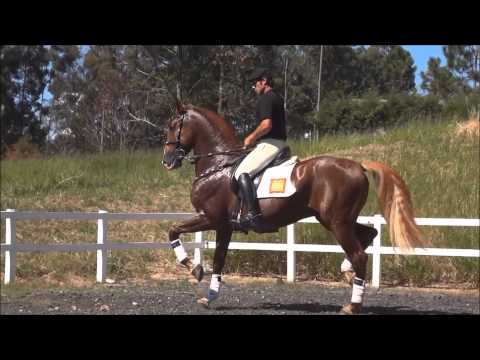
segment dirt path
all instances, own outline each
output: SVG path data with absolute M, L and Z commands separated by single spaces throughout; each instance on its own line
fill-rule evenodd
M 209 284 L 204 280 L 196 289 L 187 280 L 169 281 L 150 281 L 142 284 L 134 283 L 96 285 L 82 288 L 42 288 L 30 289 L 18 287 L 2 287 L 0 314 L 100 314 L 110 315 L 119 314 L 197 314 L 220 315 L 224 314 L 253 315 L 324 315 L 337 314 L 343 304 L 350 300 L 351 288 L 343 284 L 311 282 L 288 284 L 278 281 L 259 280 L 255 281 L 225 276 L 221 296 L 208 310 L 196 304 L 197 297 L 196 290 L 201 294 L 205 294 Z M 480 314 L 480 303 L 478 290 L 417 289 L 413 288 L 382 288 L 378 291 L 369 287 L 364 308 L 364 314 L 398 315 L 405 314 L 432 315 L 451 314 Z

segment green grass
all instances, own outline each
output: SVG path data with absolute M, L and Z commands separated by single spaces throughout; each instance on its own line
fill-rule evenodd
M 305 156 L 328 153 L 339 153 L 357 160 L 367 159 L 384 162 L 398 171 L 405 181 L 412 195 L 417 217 L 478 217 L 479 203 L 479 139 L 456 138 L 454 134 L 455 122 L 436 123 L 418 120 L 410 123 L 405 127 L 394 129 L 384 134 L 368 134 L 348 136 L 327 137 L 312 145 L 304 142 L 295 142 L 291 144 L 294 153 Z M 372 211 L 372 207 L 367 207 L 362 213 Z M 372 147 L 362 152 L 359 147 Z M 370 196 L 369 200 L 373 200 L 374 196 Z
M 2 181 L 1 179 L 2 208 L 29 209 L 43 207 L 35 202 L 43 200 L 47 197 L 59 197 L 63 196 L 79 198 L 82 202 L 67 206 L 61 210 L 80 210 L 85 206 L 92 206 L 101 207 L 117 200 L 132 201 L 132 194 L 141 191 L 147 191 L 164 190 L 172 186 L 184 185 L 187 189 L 190 185 L 191 166 L 186 166 L 177 171 L 167 173 L 161 165 L 161 152 L 122 152 L 83 156 L 55 156 L 41 160 L 28 160 L 2 161 L 1 165 Z M 60 210 L 57 203 L 54 210 Z
M 38 160 L 10 160 L 1 162 L 1 209 L 57 211 L 95 211 L 102 209 L 113 212 L 194 212 L 190 200 L 190 189 L 194 175 L 192 166 L 185 161 L 182 168 L 168 172 L 161 165 L 162 155 L 159 151 L 123 152 L 84 156 L 59 156 Z M 293 153 L 301 158 L 323 154 L 332 154 L 359 160 L 371 160 L 384 162 L 398 171 L 405 181 L 412 195 L 416 217 L 479 218 L 479 181 L 480 175 L 479 138 L 455 137 L 455 121 L 434 122 L 424 119 L 414 121 L 403 127 L 375 133 L 323 137 L 317 142 L 289 140 Z M 428 284 L 436 281 L 465 282 L 477 287 L 479 283 L 479 267 L 477 258 L 402 257 L 382 256 L 382 281 L 398 283 Z M 82 222 L 21 221 L 17 223 L 18 239 L 19 243 L 94 242 L 96 232 L 94 223 Z M 83 276 L 94 276 L 94 253 L 62 254 L 27 254 L 20 255 L 17 261 L 19 277 L 30 278 L 53 271 L 60 275 L 63 271 Z M 110 277 L 147 277 L 151 266 L 161 261 L 167 267 L 175 261 L 173 255 L 167 251 L 113 251 L 109 260 Z M 282 274 L 286 273 L 286 256 L 284 252 L 250 251 L 231 251 L 227 258 L 225 272 Z M 108 227 L 111 241 L 167 241 L 168 222 L 117 222 Z M 343 258 L 341 254 L 298 253 L 297 273 L 304 278 L 338 279 L 340 264 Z M 421 227 L 435 247 L 479 248 L 479 228 Z M 296 228 L 297 242 L 302 243 L 336 244 L 335 238 L 318 224 L 298 224 Z M 286 242 L 286 231 L 282 228 L 278 234 L 235 234 L 232 241 Z M 371 215 L 379 213 L 375 192 L 371 189 L 368 201 L 360 215 Z M 389 245 L 387 231 L 383 231 L 383 245 Z M 212 263 L 212 251 L 205 251 L 207 262 Z M 214 232 L 207 232 L 207 239 L 214 240 Z M 4 243 L 4 223 L 2 222 L 1 236 Z M 184 240 L 192 239 L 193 235 L 185 235 Z

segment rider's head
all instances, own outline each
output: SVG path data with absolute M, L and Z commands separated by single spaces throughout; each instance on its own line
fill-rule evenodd
M 252 87 L 258 95 L 262 94 L 266 91 L 270 90 L 273 86 L 273 79 L 269 72 L 267 68 L 260 67 L 253 70 L 248 78 L 248 82 L 252 83 Z

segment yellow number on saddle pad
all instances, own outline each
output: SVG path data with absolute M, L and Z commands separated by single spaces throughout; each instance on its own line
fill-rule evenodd
M 282 179 L 271 179 L 269 191 L 271 193 L 284 193 L 285 191 L 286 183 L 286 179 L 284 178 L 280 178 Z

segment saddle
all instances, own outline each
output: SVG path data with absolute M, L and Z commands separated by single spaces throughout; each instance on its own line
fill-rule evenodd
M 258 191 L 260 185 L 263 177 L 267 170 L 274 167 L 278 166 L 292 159 L 291 150 L 289 146 L 287 146 L 281 150 L 279 154 L 271 161 L 264 166 L 252 179 L 256 191 Z M 230 182 L 232 191 L 236 194 L 238 194 L 238 185 L 234 175 L 238 167 L 243 160 L 247 155 L 243 155 L 235 163 L 232 168 L 231 180 Z M 234 210 L 231 215 L 231 220 L 240 219 L 241 214 L 244 210 L 244 207 L 240 197 L 237 195 L 238 200 Z M 275 232 L 279 230 L 275 228 L 268 229 L 268 228 L 256 232 Z
M 277 166 L 287 161 L 291 158 L 291 150 L 289 146 L 287 146 L 281 150 L 279 154 L 270 162 L 265 165 L 252 179 L 256 189 L 257 189 L 266 170 L 271 167 Z M 238 167 L 243 160 L 247 155 L 247 154 L 240 156 L 232 168 L 231 178 L 230 182 L 233 193 L 238 193 L 238 185 L 234 175 Z

